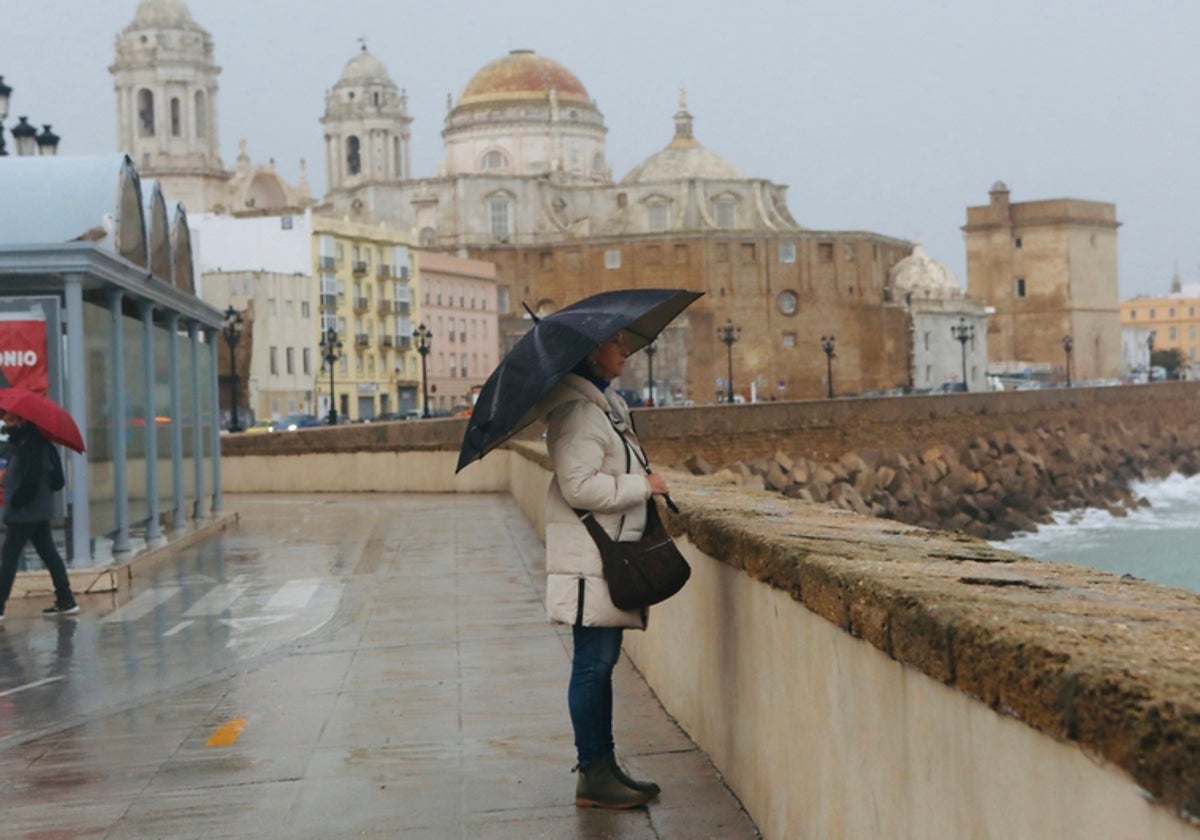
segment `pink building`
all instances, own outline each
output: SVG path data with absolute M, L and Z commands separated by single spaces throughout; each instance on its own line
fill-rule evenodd
M 420 251 L 416 256 L 421 294 L 420 320 L 431 333 L 427 364 L 429 410 L 433 414 L 458 413 L 473 404 L 473 396 L 499 362 L 499 338 L 497 304 L 496 271 L 493 263 L 451 256 L 441 253 Z

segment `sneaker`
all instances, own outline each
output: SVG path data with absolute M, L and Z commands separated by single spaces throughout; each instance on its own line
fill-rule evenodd
M 79 613 L 79 608 L 76 603 L 66 604 L 56 604 L 43 610 L 43 615 L 49 616 L 58 615 L 73 615 Z

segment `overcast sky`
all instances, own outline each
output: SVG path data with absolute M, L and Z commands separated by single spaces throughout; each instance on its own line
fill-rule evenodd
M 283 176 L 294 182 L 305 157 L 314 194 L 324 190 L 323 99 L 363 37 L 410 99 L 413 174 L 431 177 L 441 159 L 446 94 L 458 95 L 479 67 L 515 48 L 529 48 L 562 62 L 579 77 L 606 117 L 608 157 L 617 179 L 671 140 L 679 86 L 685 84 L 698 140 L 751 175 L 788 185 L 790 210 L 801 225 L 814 229 L 863 230 L 922 241 L 930 255 L 948 265 L 965 287 L 964 208 L 986 203 L 992 182 L 1005 180 L 1015 201 L 1070 197 L 1111 202 L 1118 206 L 1121 296 L 1166 293 L 1176 265 L 1185 284 L 1200 282 L 1200 109 L 1199 3 L 1194 0 L 758 0 L 610 0 L 590 4 L 543 0 L 408 2 L 397 0 L 189 0 L 192 17 L 213 36 L 221 73 L 218 117 L 224 165 L 232 168 L 242 136 L 255 163 L 274 158 Z M 116 150 L 111 64 L 115 37 L 133 18 L 138 0 L 4 0 L 0 17 L 0 73 L 14 90 L 8 127 L 19 114 L 54 126 L 65 155 Z

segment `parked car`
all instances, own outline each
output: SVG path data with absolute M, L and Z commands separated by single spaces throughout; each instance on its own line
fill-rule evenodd
M 321 420 L 310 414 L 292 414 L 271 422 L 269 430 L 273 432 L 280 431 L 288 431 L 306 428 L 317 427 L 322 425 Z
M 246 426 L 243 430 L 242 434 L 250 434 L 265 433 L 273 431 L 272 426 L 272 421 L 258 421 Z

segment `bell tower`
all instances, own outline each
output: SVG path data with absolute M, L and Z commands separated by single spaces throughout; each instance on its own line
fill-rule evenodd
M 364 42 L 359 52 L 347 63 L 339 80 L 326 95 L 325 112 L 321 120 L 325 130 L 327 189 L 330 194 L 344 193 L 364 186 L 410 179 L 410 126 L 412 121 L 407 112 L 407 96 L 394 83 L 383 64 L 369 52 Z
M 159 179 L 165 193 L 197 212 L 218 203 L 224 186 L 231 176 L 220 160 L 217 118 L 218 67 L 215 63 L 212 36 L 193 20 L 184 0 L 141 0 L 131 23 L 116 37 L 114 62 L 110 67 L 116 96 L 118 147 L 131 155 L 142 176 Z

